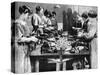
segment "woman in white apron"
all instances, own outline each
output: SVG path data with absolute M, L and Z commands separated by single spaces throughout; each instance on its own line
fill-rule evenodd
M 91 10 L 90 10 L 88 14 L 89 18 L 88 27 L 88 33 L 84 33 L 84 34 L 87 39 L 91 39 L 90 43 L 91 55 L 91 60 L 90 58 L 91 64 L 91 68 L 93 69 L 97 68 L 97 61 L 98 63 L 97 58 L 98 60 L 97 55 L 97 13 L 95 11 Z
M 26 20 L 27 20 L 31 13 L 32 14 L 31 10 L 27 7 L 27 6 L 23 5 L 24 6 L 20 6 L 19 9 L 19 13 L 21 14 L 19 18 L 15 20 L 15 23 L 13 25 L 15 29 L 14 31 L 16 31 L 11 33 L 14 33 L 14 36 L 11 36 L 15 38 L 14 41 L 13 49 L 15 50 L 15 56 L 14 54 L 15 60 L 15 73 L 22 73 L 31 72 L 31 68 L 29 56 L 27 54 L 28 50 L 28 46 L 27 45 L 19 44 L 19 41 L 21 41 L 23 37 L 24 38 L 26 39 L 23 39 L 23 43 L 25 41 L 29 41 L 27 40 L 27 36 L 29 36 L 29 28 L 28 28 Z

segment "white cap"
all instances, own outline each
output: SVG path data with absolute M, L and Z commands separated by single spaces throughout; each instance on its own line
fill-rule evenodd
M 56 6 L 53 7 L 55 8 L 61 8 L 60 5 L 56 5 Z

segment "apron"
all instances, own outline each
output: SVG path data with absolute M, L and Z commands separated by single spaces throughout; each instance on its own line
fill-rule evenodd
M 96 39 L 95 35 L 97 32 L 97 23 L 96 19 L 90 19 L 88 25 L 88 35 L 87 33 L 88 37 L 86 38 L 93 38 L 90 43 L 91 53 L 91 61 L 90 59 L 91 63 L 91 68 L 93 69 L 97 68 L 97 58 L 98 60 L 97 55 L 97 37 Z
M 18 40 L 23 36 L 29 35 L 28 34 L 27 28 L 28 29 L 25 24 L 27 24 L 25 22 L 18 20 L 17 22 L 16 20 L 15 27 L 15 42 L 14 47 L 15 45 L 14 49 L 15 47 L 15 73 L 25 73 L 29 72 L 27 73 L 31 72 L 31 67 L 29 55 L 28 57 L 27 55 L 28 50 L 27 52 L 28 49 L 28 46 L 26 45 L 20 44 L 19 45 Z

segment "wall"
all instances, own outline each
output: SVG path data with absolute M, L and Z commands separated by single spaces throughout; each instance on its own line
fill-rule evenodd
M 91 6 L 86 6 L 72 5 L 64 5 L 58 4 L 60 5 L 60 9 L 56 9 L 56 14 L 57 12 L 56 20 L 57 18 L 58 23 L 62 23 L 63 24 L 59 24 L 58 28 L 62 29 L 63 28 L 66 32 L 66 30 L 70 30 L 72 25 L 71 19 L 69 16 L 69 19 L 67 13 L 69 12 L 70 15 L 75 11 L 79 13 L 81 15 L 84 11 L 88 11 L 87 12 L 92 9 L 97 11 L 97 7 Z M 35 7 L 38 5 L 42 6 L 44 9 L 47 9 L 51 11 L 55 10 L 53 9 L 55 5 L 58 5 L 56 4 L 52 4 L 38 3 L 24 2 L 16 2 L 15 8 L 16 10 L 15 9 L 16 16 L 15 14 L 15 19 L 17 19 L 20 15 L 18 10 L 19 6 L 24 5 L 26 5 L 30 7 L 33 11 L 34 14 L 35 12 Z M 30 28 L 32 28 L 31 24 L 30 20 L 28 23 L 29 26 L 31 26 Z M 70 12 L 69 10 L 68 12 L 69 8 L 71 8 L 71 14 Z M 61 26 L 62 25 L 64 26 Z

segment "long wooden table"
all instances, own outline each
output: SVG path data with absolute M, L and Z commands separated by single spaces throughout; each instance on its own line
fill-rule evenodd
M 45 53 L 45 54 L 30 54 L 30 57 L 31 59 L 35 59 L 35 72 L 39 72 L 39 62 L 40 62 L 40 59 L 57 59 L 58 61 L 55 60 L 54 63 L 56 63 L 56 71 L 59 71 L 61 66 L 60 64 L 62 63 L 63 64 L 63 70 L 66 70 L 66 61 L 70 60 L 70 59 L 75 59 L 75 58 L 83 58 L 87 56 L 90 56 L 90 52 L 88 51 L 86 52 L 75 54 L 74 53 L 73 54 L 62 54 L 62 55 L 59 55 L 58 53 L 52 53 L 51 55 L 50 53 Z M 67 59 L 69 59 L 67 60 Z

